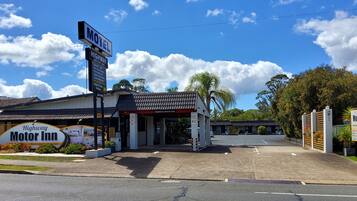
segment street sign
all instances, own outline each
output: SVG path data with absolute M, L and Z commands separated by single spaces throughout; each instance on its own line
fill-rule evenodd
M 357 141 L 357 109 L 353 110 L 351 112 L 351 121 L 352 137 L 352 141 Z
M 91 46 L 94 46 L 101 50 L 104 55 L 108 57 L 112 57 L 112 42 L 84 21 L 79 21 L 78 24 L 78 39 Z
M 101 94 L 106 92 L 106 70 L 108 67 L 108 60 L 104 57 L 97 53 L 93 50 L 87 47 L 85 52 L 86 54 L 85 56 L 88 61 L 89 81 L 89 90 L 93 92 L 97 92 L 97 93 Z

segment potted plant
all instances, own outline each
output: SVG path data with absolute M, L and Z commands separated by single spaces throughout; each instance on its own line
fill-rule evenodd
M 110 148 L 112 153 L 115 152 L 115 144 L 116 146 L 115 142 L 111 141 L 106 141 L 105 143 L 105 147 L 108 148 Z
M 340 142 L 343 143 L 344 151 L 344 156 L 355 155 L 355 149 L 351 147 L 352 141 L 352 135 L 351 126 L 349 125 L 347 125 L 342 128 L 342 129 L 338 131 L 338 133 L 337 137 Z

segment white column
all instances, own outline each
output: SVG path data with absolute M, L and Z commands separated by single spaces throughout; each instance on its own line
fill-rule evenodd
M 211 127 L 210 124 L 210 120 L 209 116 L 207 117 L 205 117 L 206 125 L 205 123 L 206 127 L 206 145 L 211 145 L 211 138 L 210 131 Z
M 327 107 L 323 110 L 323 123 L 324 141 L 324 152 L 327 153 L 332 153 L 333 149 L 333 138 L 332 133 L 333 125 L 332 127 L 333 122 L 332 117 L 332 109 L 329 108 L 329 106 L 325 106 Z
M 135 113 L 130 113 L 130 149 L 138 149 L 138 115 Z
M 121 126 L 120 121 L 120 115 L 118 115 L 118 123 L 117 121 L 118 125 L 118 129 L 115 136 L 116 138 L 120 138 L 121 136 L 121 129 L 120 131 L 121 127 L 120 124 Z
M 165 145 L 165 139 L 166 129 L 165 118 L 162 118 L 160 124 L 160 145 Z
M 191 132 L 192 146 L 192 150 L 194 151 L 198 151 L 198 146 L 196 142 L 197 142 L 198 134 L 198 116 L 197 112 L 191 112 Z
M 147 123 L 147 142 L 149 146 L 152 146 L 154 143 L 154 120 L 153 116 L 148 116 L 150 117 L 146 117 Z
M 304 145 L 304 134 L 306 133 L 305 128 L 306 114 L 305 112 L 302 116 L 302 147 L 306 147 Z
M 316 120 L 316 110 L 314 109 L 312 113 L 311 111 L 311 117 L 310 115 L 311 121 L 311 132 L 310 130 L 311 137 L 310 135 L 311 139 L 311 149 L 315 148 L 314 147 L 313 138 L 314 140 L 314 132 L 315 132 L 317 128 L 315 127 L 317 127 Z
M 205 120 L 205 116 L 201 114 L 199 114 L 199 118 L 200 130 L 200 147 L 205 147 L 206 145 L 206 134 L 205 130 L 206 130 Z

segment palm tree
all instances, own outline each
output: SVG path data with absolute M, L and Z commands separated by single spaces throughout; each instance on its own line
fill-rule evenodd
M 343 121 L 347 123 L 350 123 L 351 119 L 351 117 L 352 107 L 347 107 L 343 112 Z
M 224 89 L 220 87 L 220 79 L 215 74 L 207 72 L 204 72 L 193 75 L 190 79 L 189 84 L 186 88 L 186 91 L 196 91 L 202 97 L 203 97 L 209 113 L 210 113 L 211 109 L 210 108 L 212 102 L 214 103 L 214 107 L 216 107 L 220 110 L 224 110 L 232 106 L 235 102 L 235 98 L 232 92 L 227 89 Z

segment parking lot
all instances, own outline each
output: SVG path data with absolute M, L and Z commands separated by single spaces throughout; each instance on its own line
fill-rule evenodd
M 214 145 L 237 146 L 278 146 L 291 145 L 284 140 L 285 136 L 281 135 L 215 135 L 212 139 L 213 146 Z

